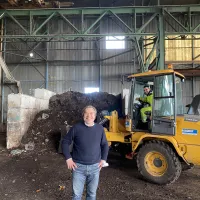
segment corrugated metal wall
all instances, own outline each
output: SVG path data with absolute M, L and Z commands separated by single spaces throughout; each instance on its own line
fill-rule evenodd
M 200 94 L 200 77 L 196 77 L 192 78 L 193 77 L 187 78 L 186 76 L 186 80 L 184 84 L 183 91 L 183 104 L 186 105 L 190 104 L 192 102 L 193 96 L 194 94 L 194 96 L 198 94 Z
M 6 56 L 6 60 L 15 78 L 22 81 L 23 92 L 26 94 L 32 95 L 34 88 L 45 87 L 45 73 L 46 63 L 45 59 L 49 59 L 48 68 L 49 89 L 55 92 L 61 93 L 70 90 L 84 92 L 84 87 L 100 87 L 101 91 L 117 94 L 121 92 L 121 76 L 125 74 L 129 74 L 137 72 L 138 68 L 138 63 L 134 47 L 134 42 L 130 39 L 125 41 L 125 49 L 115 49 L 117 50 L 106 49 L 106 43 L 105 38 L 100 38 L 99 40 L 77 39 L 73 41 L 64 39 L 60 42 L 53 41 L 48 43 L 42 42 L 38 43 L 33 40 L 24 41 L 20 40 L 16 41 L 8 40 L 6 46 L 7 51 Z M 96 31 L 102 33 L 119 33 L 123 33 L 127 31 L 126 27 L 112 16 L 108 17 L 104 17 Z M 192 86 L 192 80 L 187 80 L 185 84 L 184 93 L 184 100 L 185 104 L 190 103 L 193 95 L 197 94 L 200 93 L 199 84 L 200 86 L 200 80 L 199 77 L 193 79 L 194 86 Z M 75 33 L 72 27 L 71 27 L 61 19 L 53 19 L 48 23 L 50 33 Z M 6 32 L 24 33 L 16 24 L 9 20 L 7 20 Z M 133 20 L 131 16 L 120 16 L 130 27 L 133 27 Z M 147 31 L 151 32 L 156 30 L 156 20 L 153 20 L 146 28 Z M 98 18 L 92 17 L 85 20 L 84 28 L 88 27 Z M 75 18 L 70 20 L 79 30 L 81 26 L 80 19 Z M 199 53 L 199 42 L 195 42 L 195 55 Z M 30 59 L 29 54 L 32 47 L 35 47 L 34 57 Z M 198 23 L 200 16 L 196 16 L 193 22 L 194 26 Z M 179 26 L 172 20 L 170 23 L 179 31 Z M 13 91 L 7 87 L 5 89 L 5 96 Z M 25 59 L 17 55 L 13 55 L 12 53 L 18 53 L 27 56 Z M 21 21 L 26 28 L 28 26 L 26 20 Z M 166 24 L 168 30 L 172 29 L 172 26 Z M 44 34 L 47 30 L 43 29 L 39 32 Z M 175 49 L 175 51 L 173 46 L 173 51 L 178 52 L 180 48 Z M 194 87 L 194 94 L 190 88 Z M 137 22 L 139 28 L 141 21 Z M 99 62 L 99 59 L 104 59 L 104 61 Z M 96 27 L 94 27 L 90 32 L 94 31 Z M 168 54 L 174 55 L 174 53 L 172 52 Z M 37 52 L 42 55 L 37 55 Z M 126 53 L 122 52 L 129 51 Z
M 199 48 L 200 44 L 200 40 L 194 38 L 199 38 L 199 36 L 193 36 L 193 41 L 191 40 L 192 36 L 186 35 L 181 37 L 180 36 L 178 40 L 166 40 L 165 43 L 165 61 L 167 62 L 174 63 L 174 67 L 177 68 L 187 68 L 198 67 L 196 66 L 200 64 L 200 57 L 198 57 L 200 53 Z M 183 101 L 184 105 L 190 104 L 192 100 L 195 95 L 200 94 L 200 77 L 193 77 L 195 78 L 190 77 L 186 78 L 186 80 L 184 84 L 183 93 Z M 168 17 L 166 21 L 165 22 L 165 28 L 167 32 L 182 31 L 183 31 L 183 28 L 173 19 L 169 17 Z M 153 32 L 153 31 L 158 29 L 156 22 L 157 19 L 154 19 L 145 29 L 145 31 L 149 32 Z M 200 16 L 198 15 L 192 17 L 192 26 L 193 28 L 197 26 L 198 25 L 200 20 Z M 144 56 L 147 56 L 151 50 L 152 46 L 153 47 L 153 43 L 152 45 L 147 46 L 144 51 Z M 184 24 L 185 20 L 182 15 L 178 15 L 174 17 L 183 24 Z M 169 39 L 176 38 L 178 35 L 168 36 Z M 146 22 L 148 20 L 150 16 L 144 18 Z M 145 44 L 152 42 L 147 40 Z M 193 52 L 193 56 L 192 53 L 192 46 L 194 51 Z M 154 57 L 156 56 L 156 52 L 154 52 Z M 199 27 L 197 31 L 200 31 Z M 192 62 L 194 63 L 193 65 Z
M 106 59 L 106 60 L 102 62 L 101 71 L 101 77 L 102 83 L 101 87 L 102 91 L 104 91 L 115 94 L 119 94 L 121 91 L 122 86 L 121 83 L 121 76 L 127 74 L 131 74 L 136 72 L 138 68 L 138 61 L 135 54 L 134 43 L 131 39 L 125 41 L 125 49 L 106 49 L 106 42 L 104 37 L 104 40 L 100 42 L 101 52 L 101 58 Z M 101 25 L 101 32 L 103 33 L 123 33 L 127 31 L 124 27 L 115 20 L 115 18 L 107 18 Z M 132 23 L 133 21 L 131 17 L 127 18 L 128 17 L 121 17 L 126 24 L 130 27 L 134 27 Z M 123 54 L 120 53 L 131 50 L 130 51 L 130 52 Z M 113 57 L 112 56 L 114 55 L 118 55 L 120 56 Z M 107 59 L 109 57 L 113 58 Z M 121 36 L 120 34 L 118 35 Z
M 192 61 L 192 53 L 193 53 L 193 57 L 195 62 L 200 62 L 199 52 L 200 40 L 195 38 L 199 38 L 199 36 L 197 35 L 192 35 L 194 36 L 188 35 L 182 35 L 181 38 L 179 34 L 171 36 L 168 36 L 168 40 L 165 41 L 165 61 L 168 62 L 185 62 Z M 182 27 L 174 20 L 172 18 L 168 17 L 165 22 L 165 27 L 167 32 L 182 31 L 184 31 Z M 158 29 L 155 18 L 145 29 L 146 32 L 152 32 Z M 197 26 L 199 24 L 200 16 L 193 16 L 192 21 L 192 26 L 193 28 Z M 145 57 L 148 55 L 151 50 L 153 46 L 153 43 L 152 45 L 148 45 L 145 49 Z M 176 19 L 184 25 L 184 21 L 183 16 L 178 15 L 177 14 Z M 145 44 L 151 43 L 153 41 L 151 40 L 147 40 L 146 39 Z M 154 52 L 154 57 L 153 55 L 152 61 L 155 57 L 157 52 Z M 150 16 L 146 17 L 145 18 L 145 23 L 149 18 Z M 196 30 L 199 31 L 200 27 Z M 174 41 L 173 38 L 177 38 Z M 194 51 L 192 52 L 192 46 Z M 150 38 L 148 35 L 147 39 Z
M 84 88 L 87 87 L 99 87 L 99 81 L 98 83 L 99 78 L 99 74 L 96 65 L 92 64 L 79 65 L 73 64 L 69 66 L 61 65 L 63 66 L 55 66 L 55 64 L 51 64 L 49 70 L 50 77 L 49 86 L 49 90 L 54 91 L 58 93 L 62 93 L 71 90 L 75 91 L 84 92 Z
M 134 50 L 134 43 L 130 40 L 125 42 L 125 49 L 112 50 L 114 49 L 106 50 L 106 41 L 104 37 L 98 41 L 95 40 L 81 39 L 80 38 L 73 41 L 63 39 L 63 41 L 59 42 L 54 41 L 47 44 L 43 42 L 38 45 L 33 41 L 27 41 L 28 46 L 24 43 L 14 43 L 15 45 L 11 42 L 7 43 L 6 47 L 7 51 L 6 58 L 7 63 L 16 63 L 16 66 L 9 64 L 11 71 L 14 69 L 13 74 L 15 78 L 22 81 L 23 89 L 23 93 L 31 95 L 32 91 L 35 87 L 45 87 L 45 82 L 44 78 L 45 74 L 45 66 L 47 62 L 35 53 L 37 52 L 49 60 L 48 67 L 49 65 L 49 89 L 55 92 L 61 93 L 70 90 L 84 92 L 84 87 L 99 87 L 101 91 L 117 94 L 121 92 L 121 76 L 125 74 L 130 74 L 137 71 L 137 59 Z M 96 31 L 104 33 L 123 33 L 128 30 L 113 17 L 105 18 L 101 21 L 100 26 Z M 49 24 L 49 33 L 75 33 L 72 27 L 71 27 L 61 19 L 51 20 Z M 24 33 L 16 24 L 9 20 L 7 22 L 7 32 L 12 31 L 12 27 L 18 33 Z M 84 27 L 87 28 L 97 19 L 95 17 L 85 20 Z M 81 27 L 80 19 L 69 19 L 79 30 Z M 122 17 L 123 20 L 132 28 L 132 18 Z M 33 58 L 29 58 L 29 50 L 37 45 Z M 19 52 L 20 49 L 20 53 L 28 57 L 28 59 L 11 54 L 14 53 Z M 130 52 L 114 57 L 114 56 L 122 53 L 128 50 Z M 26 22 L 21 21 L 26 27 Z M 47 46 L 48 44 L 48 56 L 47 55 Z M 100 62 L 99 59 L 106 59 Z M 89 31 L 92 32 L 96 27 Z M 40 61 L 40 65 L 36 63 Z

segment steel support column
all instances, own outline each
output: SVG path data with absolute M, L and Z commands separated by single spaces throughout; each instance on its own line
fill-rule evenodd
M 159 34 L 158 50 L 157 55 L 158 59 L 157 64 L 157 69 L 161 69 L 160 70 L 165 68 L 165 39 L 164 26 L 164 22 L 163 13 L 161 10 L 161 14 L 160 12 L 158 22 L 159 23 L 158 27 L 159 31 L 158 30 Z
M 1 123 L 5 122 L 4 121 L 4 72 L 2 68 L 1 70 Z M 2 28 L 1 26 L 4 35 L 5 33 L 6 35 L 6 19 L 2 20 Z M 6 39 L 2 39 L 1 42 L 2 40 L 2 48 L 4 52 L 6 50 Z M 4 59 L 5 60 L 6 55 L 7 54 L 3 53 L 3 55 L 2 55 Z
M 45 74 L 45 89 L 48 89 L 49 81 L 48 79 L 49 75 L 49 62 L 48 64 L 49 56 L 49 42 L 47 42 L 46 45 L 46 59 Z M 49 34 L 49 22 L 47 25 L 47 34 Z
M 49 82 L 48 77 L 49 71 L 48 73 L 49 69 L 48 71 L 49 67 L 49 64 L 47 60 L 46 62 L 45 73 L 45 89 L 48 89 L 48 84 Z
M 102 69 L 101 62 L 102 62 L 101 57 L 100 42 L 99 40 L 96 40 L 95 43 L 97 51 L 96 52 L 96 56 L 98 61 L 99 69 L 99 91 L 102 91 L 102 88 L 101 77 L 102 71 L 101 73 Z
M 194 63 L 194 38 L 193 37 L 195 36 L 192 36 L 192 68 L 194 69 L 195 68 Z M 195 95 L 195 81 L 193 76 L 192 78 L 192 95 L 193 99 Z

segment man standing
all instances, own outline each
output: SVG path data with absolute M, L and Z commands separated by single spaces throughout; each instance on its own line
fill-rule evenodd
M 151 90 L 149 85 L 145 85 L 144 88 L 144 94 L 147 96 L 145 97 L 136 98 L 136 100 L 138 100 L 142 102 L 144 102 L 148 104 L 148 106 L 144 107 L 140 110 L 142 122 L 144 123 L 148 122 L 146 121 L 147 119 L 147 117 L 145 113 L 147 111 L 152 111 L 153 95 L 153 94 L 152 90 Z
M 86 200 L 96 200 L 96 191 L 98 186 L 99 180 L 99 176 L 100 170 L 107 159 L 108 151 L 108 143 L 104 132 L 104 128 L 101 125 L 93 123 L 96 117 L 97 111 L 95 107 L 91 106 L 86 106 L 83 110 L 83 118 L 84 122 L 79 123 L 73 126 L 64 138 L 62 143 L 63 153 L 66 159 L 67 167 L 73 170 L 73 200 L 81 200 L 84 187 L 86 181 L 86 189 L 87 193 Z M 73 142 L 73 146 L 72 155 L 70 154 L 69 149 L 69 145 Z

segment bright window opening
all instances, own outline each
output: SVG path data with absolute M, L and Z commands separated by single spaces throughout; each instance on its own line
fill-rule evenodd
M 99 88 L 95 88 L 89 87 L 90 88 L 85 88 L 85 93 L 88 93 L 99 92 Z
M 106 49 L 125 49 L 125 36 L 106 36 Z

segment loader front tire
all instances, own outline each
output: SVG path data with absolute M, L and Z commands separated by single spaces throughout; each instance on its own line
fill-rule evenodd
M 169 184 L 174 182 L 178 179 L 180 175 L 182 170 L 182 166 L 180 161 L 178 157 L 173 150 L 167 143 L 157 140 L 152 140 L 145 144 L 141 147 L 137 156 L 137 163 L 138 169 L 141 175 L 147 180 L 154 183 L 159 184 Z

